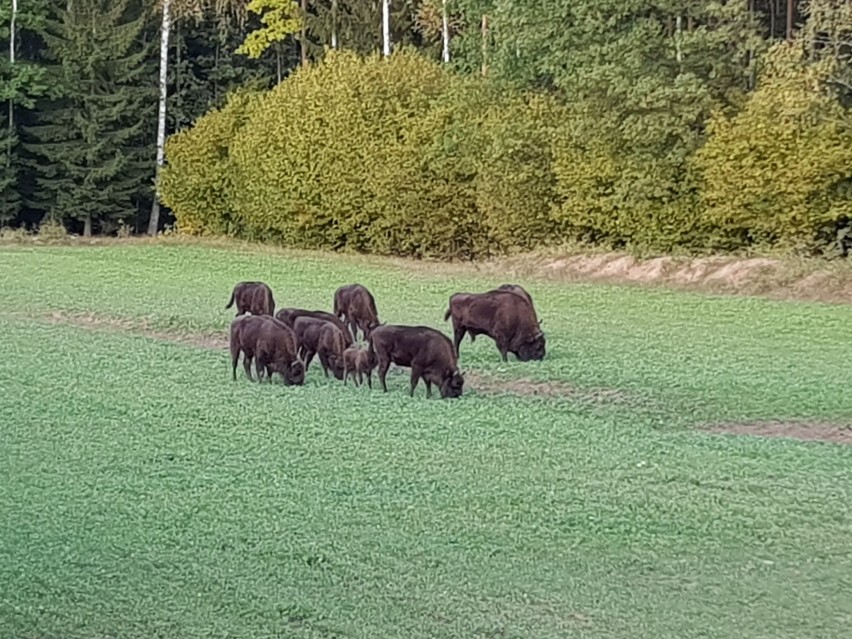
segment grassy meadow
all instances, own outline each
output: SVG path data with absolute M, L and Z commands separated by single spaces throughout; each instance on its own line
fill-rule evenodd
M 845 636 L 852 621 L 852 446 L 704 432 L 701 424 L 777 420 L 852 423 L 852 307 L 633 288 L 486 277 L 464 268 L 245 248 L 128 242 L 92 247 L 0 245 L 0 545 L 0 637 L 74 639 L 399 637 L 792 638 Z M 390 393 L 342 385 L 312 366 L 304 387 L 252 384 L 241 376 L 233 383 L 224 345 L 233 310 L 223 310 L 235 281 L 260 278 L 273 288 L 277 305 L 330 309 L 335 287 L 358 280 L 375 294 L 381 321 L 430 325 L 452 334 L 443 316 L 450 293 L 514 282 L 530 290 L 547 334 L 549 355 L 543 362 L 503 364 L 491 339 L 462 344 L 461 367 L 470 374 L 461 400 L 427 400 L 422 384 L 409 399 L 407 374 L 389 375 Z

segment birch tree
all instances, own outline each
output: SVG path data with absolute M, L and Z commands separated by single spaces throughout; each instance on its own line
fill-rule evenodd
M 450 40 L 449 25 L 447 4 L 447 0 L 441 0 L 442 18 L 442 59 L 444 63 L 449 63 L 450 59 Z
M 159 93 L 157 139 L 155 179 L 155 191 L 150 219 L 148 227 L 148 235 L 156 235 L 158 230 L 160 214 L 160 196 L 159 191 L 160 177 L 164 161 L 164 151 L 166 132 L 166 110 L 168 94 L 167 78 L 168 74 L 168 54 L 172 15 L 172 0 L 163 0 L 161 11 L 160 47 L 159 60 Z
M 391 50 L 390 21 L 390 0 L 382 0 L 382 25 L 383 53 L 385 57 L 390 56 Z

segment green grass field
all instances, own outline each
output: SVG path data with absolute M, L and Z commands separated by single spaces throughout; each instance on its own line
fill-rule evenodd
M 3 639 L 425 637 L 553 638 L 557 637 L 764 638 L 843 637 L 852 629 L 852 447 L 833 443 L 706 433 L 699 424 L 765 420 L 852 423 L 852 307 L 721 297 L 624 287 L 500 280 L 424 265 L 188 245 L 130 243 L 91 247 L 0 246 L 0 635 Z M 491 340 L 464 341 L 460 363 L 473 379 L 459 401 L 426 400 L 423 386 L 409 399 L 407 374 L 389 376 L 390 393 L 342 385 L 311 368 L 305 387 L 252 384 L 240 376 L 231 382 L 229 355 L 220 347 L 234 313 L 223 309 L 235 281 L 261 278 L 274 288 L 277 305 L 330 309 L 336 286 L 358 280 L 374 291 L 382 320 L 450 328 L 442 319 L 450 293 L 516 281 L 530 289 L 547 333 L 549 356 L 541 363 L 502 362 Z M 534 397 L 525 391 L 531 382 L 550 383 L 551 395 Z

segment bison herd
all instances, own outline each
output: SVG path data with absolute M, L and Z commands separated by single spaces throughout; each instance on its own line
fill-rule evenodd
M 485 335 L 494 340 L 503 361 L 508 361 L 508 353 L 513 353 L 519 361 L 542 360 L 546 353 L 545 338 L 530 295 L 524 288 L 509 283 L 483 293 L 455 293 L 450 298 L 444 321 L 452 319 L 453 341 L 441 332 L 426 326 L 392 325 L 379 322 L 375 299 L 368 289 L 358 283 L 339 287 L 333 296 L 333 312 L 290 308 L 276 310 L 272 290 L 264 282 L 246 281 L 235 285 L 226 309 L 236 305 L 237 315 L 231 323 L 229 336 L 233 380 L 241 353 L 246 376 L 252 380 L 251 367 L 253 361 L 258 381 L 278 372 L 285 385 L 302 385 L 312 360 L 317 357 L 325 376 L 332 375 L 346 384 L 350 377 L 360 386 L 366 376 L 368 386 L 372 389 L 372 371 L 377 370 L 382 389 L 387 393 L 386 376 L 391 364 L 411 369 L 410 396 L 422 378 L 430 398 L 434 383 L 443 399 L 462 396 L 464 377 L 458 366 L 460 344 L 467 333 L 473 342 L 478 335 Z M 367 346 L 356 342 L 359 330 Z

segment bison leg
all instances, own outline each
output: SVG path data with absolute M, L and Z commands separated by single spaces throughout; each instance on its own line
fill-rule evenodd
M 426 383 L 427 393 L 427 399 L 430 399 L 432 396 L 432 383 L 428 379 L 424 379 L 425 385 Z
M 306 373 L 313 358 L 317 352 L 309 349 L 305 349 L 304 352 L 305 369 Z
M 414 391 L 421 376 L 422 372 L 419 367 L 412 366 L 411 377 L 410 396 L 413 397 Z
M 346 385 L 349 374 L 349 370 L 347 365 L 346 360 L 344 360 L 343 377 L 343 381 L 344 385 Z
M 367 371 L 366 375 L 367 379 L 368 386 L 371 390 L 372 388 L 371 375 L 371 371 Z
M 378 373 L 381 384 L 384 392 L 387 392 L 386 379 L 386 375 L 388 371 L 390 364 L 390 361 L 379 361 Z
M 327 358 L 324 353 L 320 353 L 319 356 L 320 363 L 324 373 L 324 377 L 328 378 L 328 369 L 329 363 Z
M 239 348 L 235 348 L 232 344 L 231 350 L 232 362 L 232 378 L 235 382 L 236 378 L 236 371 L 239 358 L 240 350 Z
M 460 357 L 460 344 L 465 336 L 466 330 L 463 326 L 454 326 L 454 345 L 457 357 Z

